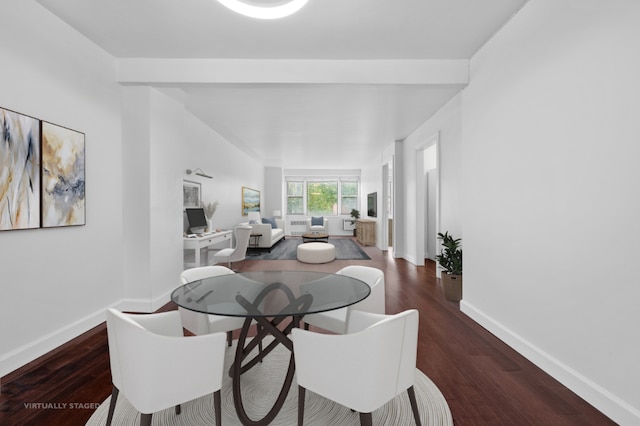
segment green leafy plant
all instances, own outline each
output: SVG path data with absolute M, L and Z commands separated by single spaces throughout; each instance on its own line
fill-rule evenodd
M 443 233 L 438 233 L 438 240 L 441 240 L 443 248 L 440 254 L 436 256 L 436 259 L 445 272 L 455 275 L 462 275 L 462 250 L 460 249 L 461 243 L 461 238 L 455 239 L 447 232 Z
M 352 209 L 350 214 L 353 219 L 355 220 L 360 218 L 360 214 L 359 210 L 355 209 Z

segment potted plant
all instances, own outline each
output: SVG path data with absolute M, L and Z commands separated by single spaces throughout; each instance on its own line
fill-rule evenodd
M 462 299 L 462 259 L 461 238 L 454 239 L 448 232 L 443 233 L 438 233 L 438 240 L 441 240 L 443 248 L 440 254 L 435 257 L 443 271 L 441 278 L 444 293 L 446 300 L 457 302 Z
M 354 226 L 353 235 L 356 236 L 356 231 L 355 227 L 356 223 L 356 220 L 360 218 L 360 214 L 359 210 L 355 209 L 352 209 L 350 214 L 353 219 L 351 221 Z

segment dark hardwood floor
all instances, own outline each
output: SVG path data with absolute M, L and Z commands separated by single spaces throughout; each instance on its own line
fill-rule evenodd
M 415 307 L 420 313 L 418 368 L 428 375 L 447 399 L 456 425 L 611 425 L 616 424 L 460 312 L 458 304 L 446 301 L 435 275 L 435 263 L 421 268 L 374 248 L 365 247 L 372 261 L 337 261 L 321 265 L 307 265 L 292 261 L 262 261 L 249 259 L 232 265 L 236 271 L 279 269 L 306 269 L 333 272 L 349 264 L 360 264 L 378 267 L 385 272 L 387 313 L 395 313 Z M 109 396 L 111 390 L 106 327 L 102 324 L 20 369 L 2 378 L 0 384 L 0 425 L 84 425 L 97 405 Z M 160 310 L 177 309 L 170 302 Z

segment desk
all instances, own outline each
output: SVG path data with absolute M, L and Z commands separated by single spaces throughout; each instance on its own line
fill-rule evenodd
M 208 278 L 183 285 L 172 292 L 171 300 L 181 307 L 202 313 L 246 318 L 238 340 L 234 363 L 229 373 L 233 380 L 233 395 L 235 408 L 242 425 L 267 425 L 275 418 L 284 403 L 292 382 L 295 370 L 292 341 L 288 336 L 292 328 L 298 327 L 304 315 L 342 308 L 358 302 L 369 296 L 371 288 L 362 281 L 347 276 L 307 271 L 261 271 L 225 275 Z M 256 420 L 251 419 L 244 408 L 240 383 L 241 375 L 257 364 L 281 343 L 291 351 L 289 366 L 282 388 L 272 408 L 263 418 Z M 273 341 L 250 360 L 244 362 L 252 350 L 258 346 L 267 335 L 274 336 Z M 247 343 L 248 333 L 253 320 L 258 323 L 258 333 Z
M 185 266 L 189 265 L 197 267 L 201 266 L 200 252 L 202 248 L 207 248 L 213 246 L 220 245 L 224 243 L 227 247 L 231 247 L 232 241 L 232 230 L 228 230 L 207 234 L 198 234 L 203 236 L 189 237 L 183 237 L 183 248 L 186 250 L 194 250 L 195 254 L 195 263 L 185 263 Z M 206 261 L 208 265 L 208 256 L 207 254 Z

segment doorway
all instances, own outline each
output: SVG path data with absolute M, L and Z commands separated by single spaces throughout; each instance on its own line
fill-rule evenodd
M 440 227 L 439 164 L 439 137 L 437 133 L 416 147 L 416 232 L 415 236 L 416 252 L 416 265 L 425 265 L 425 258 L 434 260 L 437 253 L 437 235 Z
M 383 165 L 382 176 L 383 180 L 382 191 L 382 209 L 383 213 L 382 218 L 382 249 L 387 250 L 391 249 L 393 252 L 395 247 L 394 240 L 394 220 L 393 222 L 394 212 L 393 170 L 393 159 Z

